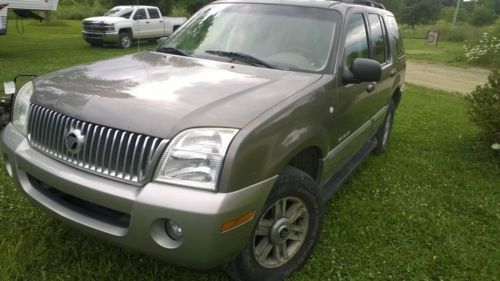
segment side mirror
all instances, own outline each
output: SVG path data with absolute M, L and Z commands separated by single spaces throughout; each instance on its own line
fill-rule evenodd
M 10 81 L 8 82 L 4 82 L 4 91 L 6 95 L 12 95 L 16 93 L 16 85 L 14 81 Z
M 143 15 L 137 14 L 139 15 L 135 15 L 134 18 L 134 20 L 140 20 L 144 19 Z
M 362 58 L 358 58 L 354 60 L 354 61 L 350 69 L 345 69 L 342 76 L 344 84 L 355 84 L 365 82 L 376 82 L 380 81 L 382 74 L 382 68 L 379 62 L 370 59 Z

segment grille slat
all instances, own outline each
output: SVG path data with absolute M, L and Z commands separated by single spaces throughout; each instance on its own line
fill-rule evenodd
M 151 178 L 153 161 L 159 157 L 168 141 L 158 138 L 129 132 L 82 121 L 45 108 L 35 104 L 30 104 L 29 125 L 28 123 L 30 144 L 35 148 L 51 157 L 86 171 L 127 182 L 138 184 L 144 183 Z M 70 131 L 74 132 L 79 129 L 84 139 L 80 151 L 71 151 L 66 144 L 66 139 Z

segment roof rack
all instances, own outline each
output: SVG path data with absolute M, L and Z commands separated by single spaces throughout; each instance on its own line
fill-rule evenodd
M 372 0 L 337 0 L 335 1 L 346 3 L 363 5 L 368 6 L 374 7 L 386 10 L 385 6 L 383 4 L 376 2 Z

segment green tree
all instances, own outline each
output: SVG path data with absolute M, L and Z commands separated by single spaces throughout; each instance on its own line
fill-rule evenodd
M 402 11 L 401 18 L 402 22 L 409 24 L 414 28 L 416 24 L 422 24 L 434 21 L 439 17 L 440 13 L 441 4 L 440 0 L 405 0 L 405 5 Z
M 401 17 L 401 13 L 404 5 L 404 2 L 400 0 L 379 0 L 376 2 L 378 2 L 384 5 L 386 8 L 388 10 L 395 14 L 395 15 L 398 19 Z
M 443 7 L 440 12 L 440 14 L 439 18 L 447 22 L 453 22 L 453 20 L 456 9 L 455 7 Z M 467 22 L 469 21 L 467 12 L 465 8 L 461 7 L 458 14 L 457 19 L 460 22 Z
M 496 15 L 494 11 L 494 10 L 482 5 L 477 5 L 474 9 L 471 16 L 470 21 L 471 24 L 475 26 L 484 26 L 492 24 L 496 19 Z

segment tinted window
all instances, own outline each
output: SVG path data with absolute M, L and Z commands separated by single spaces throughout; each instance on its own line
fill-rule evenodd
M 368 39 L 365 24 L 364 18 L 362 14 L 354 14 L 350 19 L 347 27 L 347 31 L 345 43 L 345 58 L 346 66 L 350 68 L 355 58 L 368 58 L 369 53 L 368 50 Z
M 146 12 L 144 9 L 141 9 L 137 10 L 136 15 L 135 13 L 134 19 L 147 19 Z
M 394 46 L 395 54 L 396 57 L 400 57 L 400 56 L 404 55 L 404 48 L 399 28 L 397 24 L 396 19 L 392 16 L 387 16 L 387 24 L 389 37 L 391 40 L 392 45 Z
M 155 19 L 160 18 L 160 16 L 158 10 L 154 9 L 148 9 L 148 12 L 151 19 Z
M 373 59 L 383 64 L 387 59 L 386 54 L 386 44 L 384 28 L 379 16 L 375 14 L 369 14 L 369 19 L 372 41 Z

